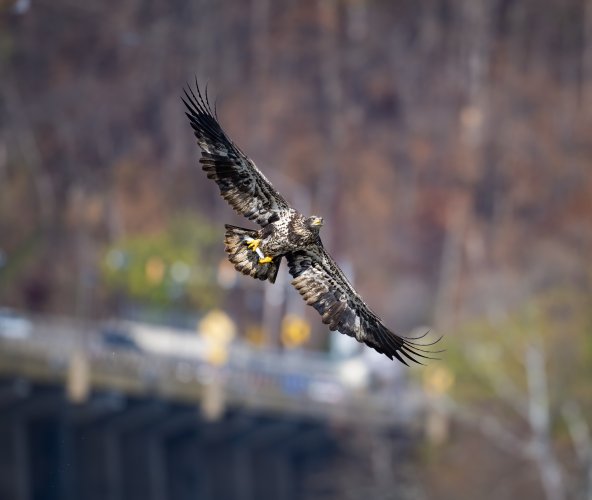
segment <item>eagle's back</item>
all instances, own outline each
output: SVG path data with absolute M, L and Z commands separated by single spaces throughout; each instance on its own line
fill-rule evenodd
M 281 213 L 278 220 L 264 227 L 262 231 L 262 235 L 265 239 L 263 250 L 273 255 L 281 255 L 304 249 L 311 245 L 316 244 L 317 236 L 305 224 L 305 217 L 294 209 L 290 209 Z

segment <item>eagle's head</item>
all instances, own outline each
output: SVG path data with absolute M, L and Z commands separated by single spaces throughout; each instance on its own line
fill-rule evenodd
M 314 215 L 309 217 L 306 220 L 306 226 L 313 232 L 317 234 L 319 233 L 319 231 L 323 224 L 323 218 Z

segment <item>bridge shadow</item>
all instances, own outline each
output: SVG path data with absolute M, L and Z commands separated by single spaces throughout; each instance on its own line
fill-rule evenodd
M 4 444 L 0 449 L 0 499 L 71 500 L 77 499 L 100 500 L 183 500 L 188 499 L 289 500 L 303 498 L 308 475 L 329 466 L 338 449 L 338 444 L 329 425 L 321 420 L 230 408 L 217 421 L 206 420 L 195 406 L 168 402 L 148 397 L 135 398 L 107 392 L 96 392 L 83 404 L 72 404 L 65 398 L 63 387 L 47 385 L 30 385 L 20 379 L 3 379 L 1 383 L 2 391 L 0 425 L 0 439 Z

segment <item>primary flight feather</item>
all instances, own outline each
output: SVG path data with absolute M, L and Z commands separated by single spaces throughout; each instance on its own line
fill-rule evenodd
M 205 98 L 196 83 L 195 92 L 189 87 L 182 99 L 187 109 L 186 114 L 202 151 L 201 164 L 208 177 L 216 182 L 222 196 L 237 212 L 260 225 L 261 229 L 255 230 L 226 225 L 225 244 L 229 259 L 236 269 L 246 275 L 274 283 L 282 257 L 286 257 L 293 285 L 307 303 L 317 310 L 323 321 L 329 328 L 350 336 L 384 354 L 391 359 L 395 358 L 407 365 L 411 361 L 422 364 L 417 358 L 431 359 L 432 352 L 424 349 L 428 344 L 417 343 L 417 339 L 404 338 L 390 331 L 366 304 L 322 245 L 319 232 L 324 220 L 316 216 L 306 217 L 290 206 L 255 165 L 230 139 L 223 130 L 209 104 L 206 92 Z

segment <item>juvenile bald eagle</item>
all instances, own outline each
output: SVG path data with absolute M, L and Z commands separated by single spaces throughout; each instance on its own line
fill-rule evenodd
M 425 347 L 433 344 L 421 344 L 415 339 L 404 338 L 390 331 L 379 318 L 365 303 L 324 248 L 319 235 L 323 219 L 317 216 L 306 217 L 290 206 L 255 165 L 230 139 L 222 129 L 208 101 L 207 91 L 203 97 L 196 81 L 196 93 L 189 87 L 182 99 L 187 109 L 186 114 L 202 151 L 200 162 L 208 177 L 216 182 L 222 196 L 237 212 L 260 225 L 262 229 L 254 230 L 226 225 L 225 244 L 229 259 L 236 269 L 246 275 L 274 283 L 282 257 L 286 257 L 293 284 L 307 304 L 315 308 L 329 328 L 350 336 L 392 359 L 394 357 L 406 365 L 408 360 L 421 364 L 416 358 L 432 359 Z

